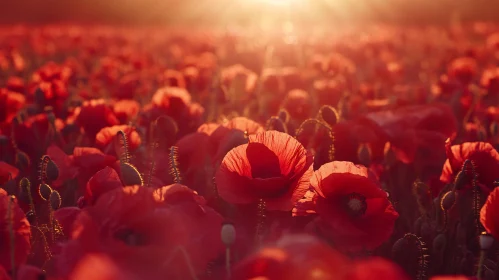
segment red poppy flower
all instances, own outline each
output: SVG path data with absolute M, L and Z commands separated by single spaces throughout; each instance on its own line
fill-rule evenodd
M 303 90 L 297 89 L 288 92 L 286 98 L 283 102 L 283 108 L 287 110 L 292 118 L 297 120 L 302 121 L 306 119 L 310 116 L 312 107 L 311 100 L 309 93 Z
M 76 147 L 73 152 L 73 155 L 70 157 L 73 163 L 73 167 L 77 168 L 77 177 L 79 188 L 82 190 L 86 185 L 88 181 L 94 174 L 108 166 L 112 166 L 116 163 L 116 159 L 114 156 L 106 155 L 99 150 L 95 148 L 81 147 Z
M 130 152 L 133 151 L 139 147 L 141 143 L 141 139 L 139 135 L 133 127 L 126 125 L 115 125 L 117 126 L 107 127 L 103 128 L 97 133 L 95 141 L 96 146 L 103 149 L 107 147 L 114 148 L 114 140 L 116 135 L 119 131 L 123 131 L 127 137 L 127 141 L 129 146 Z
M 264 128 L 258 123 L 250 119 L 243 117 L 237 117 L 218 126 L 210 135 L 210 143 L 209 150 L 215 164 L 216 166 L 232 148 L 247 143 L 247 136 L 262 132 L 264 131 Z
M 287 134 L 275 131 L 268 131 L 249 136 L 249 144 L 241 145 L 231 150 L 224 158 L 216 175 L 216 179 L 219 195 L 228 202 L 236 204 L 245 204 L 256 203 L 261 199 L 265 200 L 268 210 L 290 211 L 293 206 L 306 192 L 308 188 L 308 181 L 313 171 L 312 166 L 313 159 L 299 142 Z
M 67 279 L 80 280 L 92 279 L 99 280 L 133 280 L 138 278 L 131 273 L 127 273 L 127 270 L 123 268 L 119 268 L 113 260 L 106 256 L 102 254 L 88 254 L 79 261 L 74 270 Z
M 343 256 L 312 236 L 306 235 L 289 235 L 280 239 L 275 246 L 268 247 L 264 248 L 243 260 L 233 268 L 231 280 L 256 279 L 279 280 L 318 279 L 346 279 L 350 267 L 348 262 Z
M 388 139 L 399 160 L 405 163 L 409 163 L 416 161 L 423 165 L 439 163 L 443 161 L 444 155 L 444 144 L 445 140 L 456 132 L 457 128 L 457 121 L 451 109 L 447 104 L 420 105 L 404 107 L 393 111 L 387 111 L 372 113 L 365 116 L 379 125 L 388 135 Z
M 58 167 L 59 171 L 59 175 L 56 181 L 52 182 L 51 185 L 53 187 L 57 187 L 62 185 L 66 181 L 72 179 L 76 177 L 78 173 L 78 168 L 74 164 L 73 159 L 57 146 L 52 145 L 47 148 L 46 153 L 51 159 Z
M 105 168 L 99 171 L 92 176 L 87 182 L 84 194 L 85 205 L 93 205 L 98 198 L 103 194 L 111 190 L 124 187 L 118 174 L 114 169 L 109 167 L 105 167 Z
M 84 257 L 90 254 L 98 253 L 110 258 L 121 271 L 130 273 L 141 279 L 190 279 L 189 265 L 197 273 L 203 271 L 210 260 L 217 257 L 223 248 L 220 239 L 222 217 L 213 210 L 205 205 L 204 200 L 186 187 L 181 185 L 171 185 L 154 192 L 149 188 L 135 186 L 111 190 L 103 194 L 94 205 L 82 211 L 75 222 L 71 241 L 66 244 L 57 260 L 58 271 L 61 276 L 70 274 Z
M 15 92 L 24 93 L 25 91 L 25 83 L 23 79 L 19 77 L 14 76 L 10 76 L 7 80 L 6 84 L 6 88 L 11 91 Z
M 339 78 L 336 78 L 331 80 L 327 79 L 323 79 L 314 81 L 313 86 L 314 90 L 316 93 L 319 100 L 320 104 L 327 105 L 337 106 L 338 103 L 341 98 L 347 87 L 346 81 Z
M 0 88 L 0 122 L 10 122 L 24 105 L 26 102 L 26 98 L 22 94 L 5 89 Z
M 454 60 L 450 65 L 448 71 L 449 76 L 454 77 L 459 80 L 464 84 L 469 84 L 476 75 L 478 70 L 478 66 L 476 60 L 472 58 L 468 57 L 462 57 Z
M 119 120 L 122 124 L 126 123 L 131 120 L 135 118 L 138 114 L 140 110 L 140 105 L 137 101 L 133 100 L 121 100 L 119 101 L 118 101 L 114 104 L 113 109 L 114 113 Z
M 85 101 L 81 107 L 77 108 L 75 112 L 76 118 L 76 123 L 84 129 L 87 135 L 91 139 L 95 139 L 95 135 L 102 129 L 106 127 L 117 125 L 120 123 L 109 106 L 105 102 L 102 98 L 98 100 Z
M 499 219 L 496 214 L 499 208 L 499 188 L 495 188 L 489 195 L 486 202 L 483 206 L 480 212 L 480 220 L 486 231 L 495 237 L 496 239 L 499 238 Z
M 0 247 L 2 248 L 0 251 L 0 265 L 8 270 L 12 270 L 11 250 L 14 250 L 15 268 L 26 262 L 31 249 L 31 245 L 30 238 L 31 234 L 30 229 L 30 225 L 26 218 L 24 213 L 17 203 L 15 198 L 13 203 L 9 202 L 10 198 L 4 190 L 0 188 Z M 11 240 L 11 230 L 13 231 L 14 237 L 13 244 Z M 11 213 L 12 220 L 9 220 L 7 214 Z
M 498 179 L 499 165 L 499 153 L 495 150 L 493 146 L 488 143 L 482 142 L 469 142 L 453 146 L 447 145 L 447 156 L 448 158 L 443 166 L 443 170 L 439 179 L 446 183 L 451 183 L 457 174 L 461 169 L 464 161 L 468 159 L 473 161 L 476 166 L 478 175 L 478 183 L 482 185 L 483 190 L 492 189 L 493 187 L 493 182 Z
M 480 83 L 483 87 L 487 89 L 489 95 L 491 94 L 496 96 L 499 92 L 499 68 L 491 68 L 485 70 L 482 75 Z
M 379 257 L 374 257 L 361 261 L 357 261 L 353 266 L 351 273 L 347 279 L 350 280 L 375 280 L 379 279 L 392 280 L 408 280 L 410 279 L 406 274 L 400 267 L 393 263 L 389 261 Z
M 73 230 L 73 225 L 77 217 L 80 213 L 81 209 L 77 207 L 64 207 L 54 211 L 54 217 L 62 228 L 63 232 L 65 236 L 71 236 L 71 234 Z
M 16 167 L 12 166 L 5 162 L 1 161 L 0 162 L 0 186 L 3 185 L 9 181 L 9 180 L 14 179 L 18 176 L 19 172 L 19 171 Z
M 381 189 L 380 184 L 370 176 L 367 168 L 348 162 L 340 162 L 334 161 L 320 167 L 311 178 L 310 183 L 317 195 L 313 199 L 318 217 L 315 223 L 319 230 L 339 248 L 346 251 L 370 250 L 379 246 L 389 238 L 392 233 L 398 214 L 393 208 L 387 197 L 387 193 Z
M 256 84 L 257 74 L 240 64 L 236 64 L 225 68 L 221 70 L 221 83 L 229 89 L 232 87 L 239 93 L 244 93 L 248 94 L 253 92 Z
M 11 280 L 11 278 L 5 269 L 5 268 L 0 265 L 0 280 Z

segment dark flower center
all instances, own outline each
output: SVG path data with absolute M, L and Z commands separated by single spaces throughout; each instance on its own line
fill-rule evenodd
M 279 160 L 278 156 L 262 143 L 249 143 L 246 152 L 247 157 L 251 167 L 252 178 L 268 179 L 271 178 L 282 177 L 281 173 Z
M 123 241 L 126 245 L 131 246 L 144 246 L 148 244 L 146 237 L 142 234 L 137 232 L 132 229 L 123 229 L 118 231 L 114 234 L 114 238 Z
M 367 204 L 366 199 L 363 195 L 356 193 L 351 193 L 347 195 L 346 195 L 344 199 L 344 207 L 349 214 L 354 217 L 358 217 L 363 215 L 366 213 L 367 209 Z

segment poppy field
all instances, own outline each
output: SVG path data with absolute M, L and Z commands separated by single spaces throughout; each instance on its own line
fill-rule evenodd
M 97 25 L 9 25 L 0 27 L 0 280 L 226 280 L 376 280 L 499 279 L 499 187 L 499 85 L 499 25 L 481 22 L 439 27 L 400 27 L 389 25 L 351 26 L 338 30 L 289 30 L 189 29 L 178 27 L 124 27 Z

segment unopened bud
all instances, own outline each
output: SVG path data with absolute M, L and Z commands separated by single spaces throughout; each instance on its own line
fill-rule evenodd
M 445 211 L 450 210 L 454 205 L 456 201 L 456 193 L 453 191 L 449 191 L 442 197 L 440 205 L 441 205 L 441 209 Z
M 481 250 L 486 250 L 490 249 L 494 242 L 494 238 L 489 234 L 485 232 L 481 232 L 483 233 L 479 236 L 479 242 Z
M 235 228 L 232 224 L 228 223 L 222 226 L 221 233 L 221 238 L 223 243 L 228 247 L 235 243 L 236 236 L 236 232 Z

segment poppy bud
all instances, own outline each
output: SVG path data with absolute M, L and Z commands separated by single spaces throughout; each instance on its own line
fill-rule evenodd
M 46 102 L 45 93 L 39 88 L 38 87 L 35 91 L 34 96 L 34 100 L 37 105 L 42 107 L 45 103 Z
M 86 202 L 84 197 L 82 196 L 78 198 L 77 203 L 78 208 L 82 209 L 83 208 L 85 207 Z
M 449 191 L 442 197 L 440 205 L 442 210 L 446 211 L 451 209 L 454 205 L 456 201 L 456 193 L 453 191 Z
M 49 200 L 50 198 L 51 192 L 52 194 L 52 189 L 49 185 L 45 184 L 40 184 L 39 187 L 39 194 L 41 198 L 45 200 Z
M 45 112 L 47 116 L 47 118 L 50 124 L 54 124 L 55 123 L 55 119 L 56 119 L 54 114 L 53 111 L 53 107 L 49 106 L 46 106 L 44 109 Z
M 485 232 L 483 232 L 479 237 L 479 242 L 481 250 L 488 250 L 490 249 L 494 242 L 494 238 L 489 234 Z
M 61 205 L 62 201 L 60 194 L 57 191 L 53 190 L 50 195 L 49 199 L 49 203 L 50 203 L 52 209 L 55 210 L 59 209 Z
M 280 118 L 276 117 L 271 117 L 267 122 L 267 130 L 275 130 L 280 132 L 287 133 L 287 131 L 286 127 L 284 123 Z
M 166 116 L 162 116 L 157 118 L 155 122 L 153 123 L 152 134 L 153 141 L 156 141 L 160 143 L 164 143 L 166 148 L 169 147 L 175 143 L 178 131 L 178 126 L 174 119 L 170 117 Z
M 445 234 L 442 234 L 442 233 L 438 235 L 433 239 L 433 245 L 432 247 L 435 252 L 441 252 L 445 250 L 445 248 L 447 240 Z
M 26 217 L 28 221 L 30 224 L 31 225 L 35 224 L 36 222 L 36 216 L 34 212 L 30 210 L 26 213 Z
M 490 130 L 489 128 L 491 136 L 496 137 L 498 137 L 499 135 L 499 123 L 497 122 L 492 122 L 490 125 Z
M 467 242 L 467 228 L 460 223 L 458 223 L 456 231 L 456 240 L 457 244 L 461 245 L 465 245 Z
M 125 186 L 138 185 L 142 186 L 143 184 L 143 180 L 141 175 L 137 169 L 131 164 L 127 163 L 120 163 L 121 178 Z
M 0 145 L 5 145 L 9 143 L 9 141 L 8 137 L 4 135 L 0 135 Z
M 10 180 L 5 183 L 2 188 L 6 191 L 8 195 L 16 195 L 16 190 L 17 188 L 15 180 L 14 181 L 11 177 Z
M 232 224 L 228 223 L 227 223 L 223 225 L 221 231 L 221 238 L 223 243 L 228 247 L 232 245 L 235 241 L 236 237 L 236 232 L 235 228 Z
M 391 148 L 391 144 L 390 142 L 386 142 L 384 148 L 384 159 L 385 163 L 389 166 L 393 165 L 396 161 L 396 156 L 394 152 Z
M 405 238 L 401 238 L 395 242 L 392 247 L 392 255 L 394 259 L 395 259 L 406 251 L 408 246 L 409 246 L 409 241 Z
M 51 182 L 56 181 L 59 176 L 59 169 L 55 162 L 51 160 L 50 159 L 47 163 L 45 171 L 46 173 L 47 180 Z
M 454 183 L 454 187 L 456 190 L 460 190 L 464 188 L 464 187 L 468 181 L 468 177 L 465 172 L 461 170 L 462 171 L 459 171 L 455 178 Z
M 357 151 L 357 155 L 360 162 L 362 164 L 365 166 L 370 166 L 371 162 L 372 152 L 370 146 L 367 144 L 361 144 L 358 149 Z
M 478 141 L 483 142 L 487 140 L 487 132 L 481 125 L 477 130 L 477 137 Z
M 325 105 L 320 109 L 319 114 L 319 118 L 325 122 L 330 126 L 332 127 L 333 126 L 339 121 L 339 114 L 335 108 L 331 106 L 327 105 Z
M 290 118 L 289 112 L 287 110 L 283 109 L 281 109 L 278 114 L 278 118 L 284 123 L 288 123 Z
M 16 158 L 15 163 L 18 168 L 22 170 L 25 170 L 29 168 L 30 164 L 30 159 L 28 155 L 24 152 L 20 150 L 17 150 L 16 154 Z

